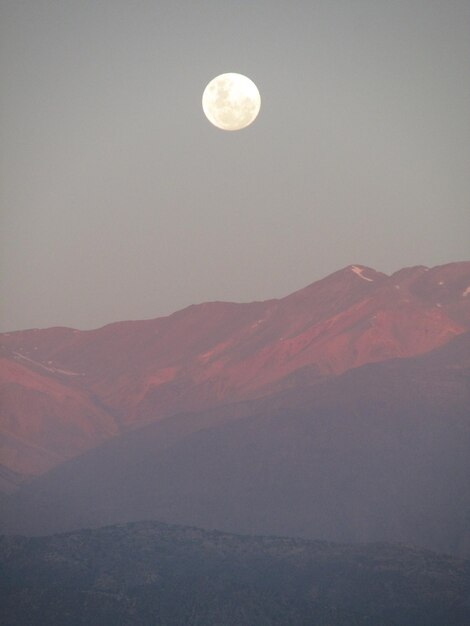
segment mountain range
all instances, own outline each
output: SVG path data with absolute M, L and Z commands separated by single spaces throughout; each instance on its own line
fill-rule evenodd
M 435 267 L 409 267 L 389 276 L 360 265 L 349 266 L 282 299 L 244 304 L 214 302 L 192 306 L 161 319 L 115 323 L 93 331 L 57 328 L 6 333 L 2 336 L 2 469 L 0 480 L 10 496 L 3 501 L 2 530 L 37 534 L 148 519 L 247 533 L 281 534 L 338 541 L 400 541 L 463 555 L 470 554 L 470 447 L 470 266 L 468 262 Z

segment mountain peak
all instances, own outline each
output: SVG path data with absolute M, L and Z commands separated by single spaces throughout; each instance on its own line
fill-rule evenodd
M 377 271 L 372 268 L 359 264 L 353 264 L 347 266 L 328 275 L 285 297 L 284 300 L 292 298 L 295 299 L 308 293 L 316 292 L 319 294 L 324 291 L 338 290 L 339 291 L 350 288 L 355 288 L 362 283 L 375 283 L 374 288 L 389 277 L 385 274 Z

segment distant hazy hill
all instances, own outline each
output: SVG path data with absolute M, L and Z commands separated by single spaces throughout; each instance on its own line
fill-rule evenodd
M 470 622 L 470 563 L 426 551 L 384 544 L 349 546 L 287 538 L 239 536 L 148 522 L 83 531 L 43 538 L 0 537 L 1 592 L 1 623 L 5 626 L 143 626 L 289 626 L 467 626 Z
M 433 350 L 470 329 L 470 263 L 455 263 L 431 269 L 423 267 L 407 268 L 389 276 L 363 266 L 349 266 L 282 299 L 242 304 L 216 302 L 192 306 L 161 319 L 115 323 L 96 330 L 83 332 L 64 327 L 2 334 L 0 358 L 1 430 L 0 435 L 1 488 L 12 491 L 20 480 L 43 472 L 123 432 L 184 411 L 199 411 L 229 403 L 269 395 L 278 390 L 313 384 L 365 364 L 418 355 Z

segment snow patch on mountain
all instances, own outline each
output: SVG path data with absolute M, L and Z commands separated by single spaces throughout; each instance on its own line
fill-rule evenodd
M 351 266 L 351 270 L 357 275 L 364 280 L 369 282 L 373 282 L 373 279 L 367 277 L 363 275 L 364 270 L 356 266 Z
M 14 358 L 23 360 L 28 362 L 36 366 L 52 373 L 56 373 L 65 375 L 70 376 L 80 376 L 84 374 L 82 374 L 68 370 L 53 367 L 49 367 L 43 364 L 17 352 L 14 352 Z

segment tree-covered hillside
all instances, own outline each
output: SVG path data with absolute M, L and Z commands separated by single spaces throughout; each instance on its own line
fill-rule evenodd
M 463 626 L 470 623 L 470 563 L 427 551 L 389 544 L 374 544 L 354 546 L 276 537 L 251 537 L 150 522 L 144 522 L 39 538 L 3 537 L 0 541 L 2 625 L 7 626 L 121 625 L 184 626 L 352 626 L 356 625 L 385 626 Z

